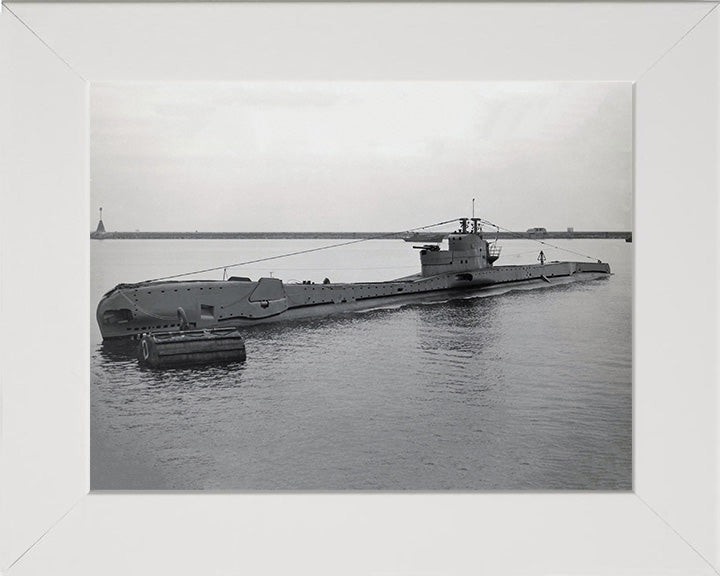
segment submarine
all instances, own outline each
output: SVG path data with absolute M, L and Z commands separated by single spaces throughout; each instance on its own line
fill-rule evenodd
M 496 241 L 492 243 L 485 239 L 481 224 L 482 218 L 459 218 L 459 230 L 447 235 L 448 247 L 443 250 L 437 243 L 412 247 L 419 250 L 421 272 L 389 281 L 349 283 L 333 283 L 327 280 L 321 284 L 304 282 L 286 283 L 277 278 L 263 277 L 256 280 L 234 276 L 224 280 L 178 280 L 160 279 L 128 284 L 119 284 L 103 295 L 97 307 L 96 318 L 103 339 L 139 337 L 147 333 L 239 327 L 296 319 L 313 318 L 391 305 L 400 302 L 416 302 L 434 295 L 450 295 L 502 285 L 536 283 L 552 283 L 554 278 L 571 281 L 588 280 L 610 276 L 610 265 L 599 260 L 590 262 L 556 261 L 522 265 L 495 265 L 502 252 Z M 177 314 L 182 309 L 182 320 Z

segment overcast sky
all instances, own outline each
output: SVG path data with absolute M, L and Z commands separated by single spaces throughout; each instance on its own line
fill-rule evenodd
M 549 229 L 630 230 L 632 218 L 632 95 L 630 83 L 382 83 L 296 83 L 172 84 L 93 84 L 91 91 L 91 229 L 95 228 L 100 205 L 107 230 L 178 231 L 395 231 L 471 214 L 472 197 L 476 198 L 476 214 L 507 228 L 523 230 L 538 225 Z

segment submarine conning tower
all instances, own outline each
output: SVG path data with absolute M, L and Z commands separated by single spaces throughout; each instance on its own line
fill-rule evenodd
M 442 250 L 436 245 L 423 246 L 420 253 L 422 276 L 431 276 L 446 273 L 461 273 L 488 267 L 497 259 L 499 253 L 491 253 L 488 242 L 483 238 L 482 229 L 479 223 L 481 218 L 461 218 L 460 223 L 460 229 L 448 236 L 448 250 Z

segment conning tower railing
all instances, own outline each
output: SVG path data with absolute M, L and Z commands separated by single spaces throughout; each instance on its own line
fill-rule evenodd
M 488 262 L 492 264 L 499 259 L 501 253 L 502 247 L 493 242 L 493 243 L 488 245 Z

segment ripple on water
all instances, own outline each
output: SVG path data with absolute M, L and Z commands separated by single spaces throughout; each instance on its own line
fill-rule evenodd
M 617 274 L 606 281 L 564 285 L 536 291 L 499 291 L 496 295 L 405 306 L 319 320 L 253 327 L 246 331 L 247 362 L 161 371 L 138 367 L 133 343 L 99 344 L 91 352 L 92 454 L 92 489 L 233 489 L 237 490 L 434 489 L 476 490 L 495 489 L 631 489 L 631 327 L 629 274 Z

